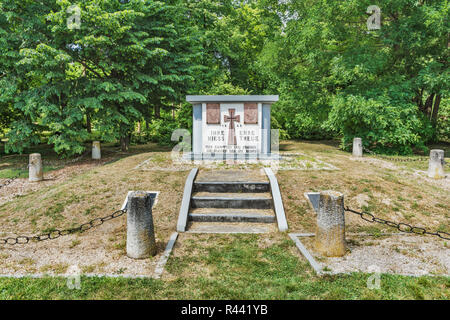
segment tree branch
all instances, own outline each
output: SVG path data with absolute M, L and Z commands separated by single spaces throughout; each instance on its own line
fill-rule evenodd
M 103 78 L 100 74 L 88 66 L 87 65 L 85 61 L 79 61 L 83 66 L 86 69 L 93 73 L 99 78 Z

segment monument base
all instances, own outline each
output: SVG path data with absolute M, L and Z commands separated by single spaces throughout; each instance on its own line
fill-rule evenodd
M 214 161 L 237 160 L 282 160 L 282 155 L 275 153 L 269 153 L 265 154 L 259 153 L 258 154 L 252 153 L 245 154 L 233 153 L 183 153 L 182 160 L 205 160 Z

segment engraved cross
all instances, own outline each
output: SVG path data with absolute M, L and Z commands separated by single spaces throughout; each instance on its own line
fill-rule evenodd
M 229 109 L 229 116 L 225 115 L 224 120 L 226 122 L 230 122 L 229 128 L 228 141 L 228 145 L 237 145 L 237 142 L 235 128 L 235 122 L 240 122 L 240 115 L 235 116 L 235 109 Z

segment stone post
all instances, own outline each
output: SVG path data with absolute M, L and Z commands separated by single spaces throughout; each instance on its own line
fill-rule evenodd
M 339 257 L 344 255 L 346 251 L 345 238 L 345 227 L 344 204 L 344 197 L 341 193 L 333 191 L 325 191 L 320 192 L 318 213 L 317 218 L 317 223 L 315 239 L 315 249 L 321 254 L 328 257 Z
M 41 154 L 37 153 L 33 154 L 30 154 L 29 159 L 29 181 L 32 182 L 38 182 L 43 180 L 43 168 L 42 163 Z
M 98 141 L 94 141 L 92 145 L 92 159 L 97 160 L 101 159 L 101 151 L 100 142 Z
M 128 197 L 127 210 L 127 256 L 134 259 L 144 259 L 157 254 L 152 212 L 152 200 L 150 194 L 143 191 L 132 192 Z
M 445 178 L 444 167 L 445 162 L 444 159 L 444 150 L 435 149 L 430 151 L 430 155 L 428 173 L 428 177 L 436 179 L 440 179 Z
M 356 157 L 362 157 L 363 155 L 362 139 L 360 138 L 354 138 L 353 143 L 353 156 Z

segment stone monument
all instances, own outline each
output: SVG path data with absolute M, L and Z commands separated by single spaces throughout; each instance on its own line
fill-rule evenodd
M 184 157 L 194 160 L 215 160 L 238 159 L 260 159 L 264 160 L 279 159 L 279 155 L 271 153 L 271 105 L 279 100 L 277 95 L 229 95 L 227 96 L 187 96 L 186 100 L 193 105 L 193 123 L 192 152 Z
M 317 219 L 317 224 L 315 238 L 315 247 L 318 252 L 325 256 L 332 257 L 339 257 L 345 255 L 346 250 L 345 233 L 345 222 L 344 197 L 341 193 L 333 191 L 321 191 L 319 197 Z
M 444 155 L 445 154 L 444 150 L 435 149 L 430 151 L 430 155 L 428 173 L 428 177 L 436 179 L 441 179 L 445 178 L 444 165 L 445 164 Z
M 37 153 L 33 153 L 35 154 L 30 154 L 29 159 L 29 181 L 32 182 L 38 182 L 43 180 L 43 167 L 41 154 Z
M 101 146 L 99 141 L 94 141 L 92 145 L 92 159 L 96 160 L 100 160 L 101 158 Z

